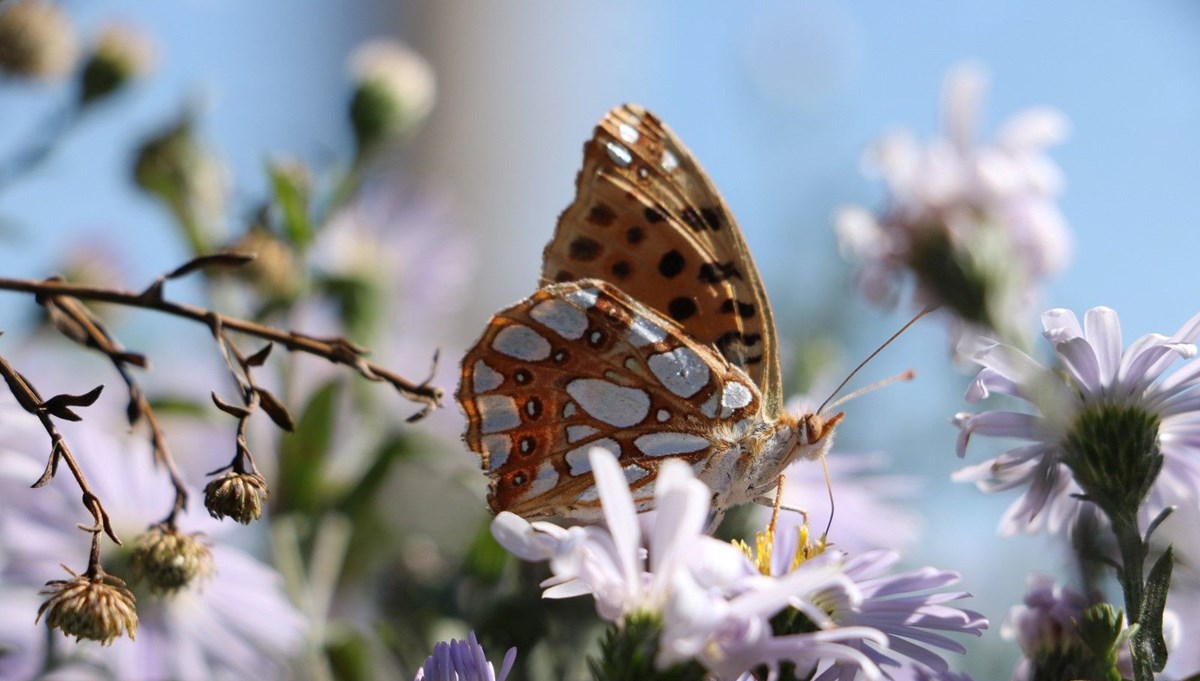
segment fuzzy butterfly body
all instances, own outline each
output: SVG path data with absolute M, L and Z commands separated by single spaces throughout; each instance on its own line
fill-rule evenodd
M 687 461 L 714 492 L 713 505 L 718 514 L 731 506 L 757 499 L 774 489 L 779 473 L 794 457 L 817 458 L 827 450 L 838 416 L 826 423 L 811 413 L 800 420 L 783 412 L 774 323 L 761 281 L 735 221 L 704 172 L 671 131 L 646 110 L 630 104 L 608 112 L 586 144 L 574 202 L 560 216 L 555 235 L 544 251 L 543 289 L 497 314 L 463 361 L 461 383 L 456 396 L 468 418 L 465 442 L 480 455 L 490 479 L 489 503 L 494 512 L 509 511 L 525 516 L 596 517 L 601 509 L 586 452 L 597 446 L 617 455 L 640 509 L 651 507 L 658 468 L 667 458 Z

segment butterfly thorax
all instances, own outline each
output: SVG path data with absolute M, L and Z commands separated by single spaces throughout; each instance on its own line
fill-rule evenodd
M 710 435 L 713 442 L 713 454 L 697 472 L 699 478 L 714 491 L 714 506 L 724 508 L 753 501 L 771 489 L 783 469 L 793 458 L 803 443 L 803 428 L 799 420 L 784 413 L 779 419 L 752 418 L 714 428 Z

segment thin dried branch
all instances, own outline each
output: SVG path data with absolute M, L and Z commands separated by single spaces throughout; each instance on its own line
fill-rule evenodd
M 162 523 L 174 529 L 176 516 L 187 507 L 188 490 L 176 464 L 157 416 L 151 407 L 140 385 L 129 368 L 130 364 L 143 368 L 149 365 L 143 355 L 126 351 L 100 320 L 79 299 L 56 295 L 38 295 L 37 299 L 47 310 L 56 328 L 70 339 L 107 356 L 126 385 L 129 397 L 126 415 L 131 428 L 144 418 L 149 430 L 149 438 L 155 462 L 166 470 L 174 492 L 172 506 Z
M 409 421 L 418 420 L 440 406 L 443 391 L 430 385 L 428 380 L 415 383 L 366 359 L 364 349 L 344 338 L 322 338 L 288 330 L 283 330 L 249 321 L 225 316 L 205 308 L 166 300 L 162 292 L 165 276 L 140 293 L 112 288 L 73 284 L 53 279 L 40 281 L 0 278 L 0 289 L 30 293 L 43 297 L 60 296 L 148 309 L 201 323 L 210 328 L 216 337 L 218 331 L 231 331 L 242 333 L 278 344 L 293 352 L 301 352 L 323 358 L 334 363 L 347 365 L 369 380 L 389 383 L 405 398 L 423 406 Z M 188 263 L 175 271 L 187 273 L 195 270 Z
M 38 417 L 51 440 L 51 451 L 43 475 L 31 486 L 37 488 L 48 484 L 56 474 L 60 462 L 65 462 L 81 491 L 83 505 L 93 517 L 93 526 L 80 525 L 80 529 L 98 535 L 102 530 L 116 545 L 122 543 L 113 529 L 108 514 L 99 498 L 92 490 L 84 473 L 63 436 L 52 421 L 52 417 L 65 418 L 64 413 L 74 414 L 64 405 L 85 406 L 93 402 L 98 397 L 103 386 L 98 387 L 81 396 L 58 395 L 48 400 L 43 400 L 35 387 L 2 356 L 0 356 L 0 373 L 19 404 L 28 412 Z M 98 554 L 94 549 L 92 562 L 96 563 Z

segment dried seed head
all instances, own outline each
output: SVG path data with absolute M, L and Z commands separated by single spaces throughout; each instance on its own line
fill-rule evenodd
M 205 506 L 214 518 L 230 517 L 244 525 L 261 518 L 263 502 L 268 494 L 266 481 L 262 476 L 255 473 L 238 473 L 230 472 L 209 482 L 205 489 Z
M 98 641 L 103 645 L 108 645 L 124 632 L 134 640 L 138 624 L 134 595 L 119 578 L 103 574 L 93 578 L 72 574 L 72 579 L 47 581 L 47 588 L 39 593 L 50 597 L 38 610 L 38 620 L 45 613 L 48 625 L 80 640 L 85 639 Z
M 118 90 L 131 80 L 144 75 L 152 68 L 154 60 L 154 48 L 144 34 L 134 28 L 123 25 L 111 25 L 102 31 L 92 53 L 85 64 L 82 76 L 80 95 L 85 104 L 100 99 Z
M 74 32 L 65 14 L 54 4 L 37 0 L 19 0 L 4 5 L 0 10 L 0 73 L 20 77 L 44 79 L 53 79 L 64 75 L 71 70 L 77 56 L 77 46 Z
M 134 548 L 132 559 L 132 569 L 137 578 L 146 582 L 154 593 L 173 594 L 197 579 L 210 575 L 213 571 L 212 557 L 208 547 L 196 534 L 186 534 L 157 525 L 139 537 Z

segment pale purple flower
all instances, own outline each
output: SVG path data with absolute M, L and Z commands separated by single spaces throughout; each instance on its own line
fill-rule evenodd
M 835 598 L 821 602 L 830 612 L 830 618 L 842 627 L 871 627 L 887 636 L 884 644 L 864 641 L 860 646 L 864 653 L 883 670 L 885 677 L 894 678 L 889 669 L 915 663 L 937 673 L 948 671 L 946 660 L 934 648 L 961 654 L 966 652 L 964 645 L 944 634 L 967 634 L 979 636 L 988 625 L 987 619 L 979 613 L 951 605 L 955 601 L 970 597 L 969 593 L 938 591 L 959 581 L 958 573 L 926 567 L 895 574 L 889 572 L 899 559 L 898 553 L 887 551 L 873 551 L 846 558 L 844 574 L 853 580 L 862 597 L 856 602 Z M 818 681 L 851 680 L 855 676 L 846 669 L 830 669 L 817 676 Z
M 936 664 L 935 655 L 911 641 L 953 649 L 953 645 L 933 630 L 968 631 L 982 627 L 976 615 L 941 604 L 961 594 L 919 594 L 956 580 L 954 574 L 931 571 L 884 577 L 877 573 L 891 563 L 885 557 L 850 560 L 835 550 L 805 561 L 788 573 L 777 576 L 762 575 L 743 552 L 703 534 L 711 494 L 684 463 L 665 461 L 655 487 L 656 509 L 645 550 L 633 500 L 615 458 L 609 452 L 594 448 L 589 456 L 608 527 L 562 527 L 543 522 L 529 523 L 509 512 L 498 515 L 491 529 L 501 545 L 525 560 L 549 560 L 554 575 L 543 584 L 545 598 L 591 594 L 603 619 L 620 623 L 627 616 L 646 614 L 661 617 L 663 630 L 659 642 L 658 665 L 663 666 L 694 658 L 720 678 L 734 678 L 762 664 L 772 673 L 783 660 L 805 668 L 829 666 L 835 678 L 882 678 L 875 660 L 892 661 L 884 652 L 891 640 L 898 646 L 894 654 Z M 782 634 L 773 632 L 770 619 L 785 608 L 795 608 L 816 630 Z
M 868 641 L 876 645 L 886 645 L 886 639 L 881 632 L 862 626 L 840 626 L 822 609 L 829 598 L 855 603 L 861 597 L 843 573 L 840 556 L 833 555 L 808 562 L 795 571 L 777 578 L 752 573 L 722 588 L 702 588 L 686 570 L 676 575 L 673 593 L 664 616 L 664 628 L 660 643 L 659 660 L 662 665 L 693 658 L 697 659 L 720 678 L 736 678 L 747 670 L 764 664 L 773 677 L 781 661 L 789 661 L 801 669 L 810 669 L 822 664 L 832 664 L 853 676 L 861 671 L 865 679 L 879 679 L 879 671 L 860 647 Z M 771 630 L 770 618 L 787 607 L 796 609 L 817 626 L 818 631 L 778 635 Z
M 1079 636 L 1078 625 L 1083 613 L 1091 603 L 1083 595 L 1071 588 L 1057 584 L 1051 575 L 1030 575 L 1027 591 L 1022 604 L 1012 607 L 1000 630 L 1001 636 L 1007 640 L 1016 640 L 1023 653 L 1013 674 L 1013 680 L 1032 678 L 1033 670 L 1031 659 L 1052 650 L 1079 649 L 1083 644 Z
M 989 144 L 978 142 L 976 131 L 985 80 L 978 66 L 965 65 L 952 70 L 944 83 L 942 109 L 944 136 L 922 145 L 909 130 L 887 134 L 868 151 L 865 165 L 884 179 L 891 197 L 886 212 L 879 217 L 857 205 L 840 210 L 836 222 L 842 252 L 859 261 L 858 282 L 864 294 L 876 304 L 891 304 L 898 297 L 900 285 L 912 273 L 916 280 L 917 305 L 954 303 L 938 291 L 939 268 L 925 270 L 921 264 L 931 245 L 937 245 L 937 253 L 954 259 L 987 286 L 985 310 L 954 309 L 961 333 L 983 321 L 1003 321 L 1025 309 L 1034 299 L 1032 288 L 1044 278 L 1062 269 L 1070 254 L 1068 230 L 1055 202 L 1062 184 L 1059 172 L 1044 150 L 1064 139 L 1068 125 L 1063 115 L 1048 109 L 1029 109 L 1007 121 Z
M 509 649 L 504 658 L 498 676 L 472 630 L 466 641 L 454 640 L 436 643 L 432 653 L 417 672 L 413 681 L 505 681 L 515 661 L 517 651 L 515 647 Z
M 1036 660 L 1048 655 L 1075 654 L 1086 658 L 1093 654 L 1085 645 L 1080 635 L 1079 626 L 1085 612 L 1094 602 L 1072 588 L 1058 584 L 1051 575 L 1039 574 L 1030 576 L 1027 590 L 1022 604 L 1012 607 L 1000 630 L 1001 636 L 1007 640 L 1016 640 L 1023 654 L 1013 672 L 1012 681 L 1028 681 L 1034 678 Z M 1169 608 L 1163 615 L 1163 632 L 1172 662 L 1176 662 L 1174 653 L 1179 647 L 1182 620 Z M 1124 646 L 1118 651 L 1117 666 L 1125 678 L 1133 678 L 1132 660 L 1128 647 Z
M 1115 311 L 1100 306 L 1087 311 L 1082 325 L 1070 310 L 1054 309 L 1043 314 L 1044 337 L 1052 344 L 1062 370 L 1060 376 L 1017 349 L 1000 343 L 983 342 L 969 354 L 983 368 L 966 391 L 967 402 L 976 403 L 994 393 L 1028 401 L 1036 412 L 995 411 L 956 414 L 955 422 L 960 429 L 957 450 L 962 457 L 972 434 L 1018 439 L 1022 442 L 995 458 L 956 472 L 955 479 L 975 482 L 984 492 L 1024 488 L 1023 494 L 1009 508 L 1000 524 L 1002 533 L 1070 528 L 1085 505 L 1073 496 L 1082 492 L 1063 461 L 1065 440 L 1081 415 L 1104 405 L 1140 411 L 1159 418 L 1158 443 L 1166 460 L 1140 512 L 1146 522 L 1169 505 L 1196 506 L 1200 501 L 1200 405 L 1200 362 L 1189 361 L 1168 377 L 1163 374 L 1175 360 L 1192 358 L 1197 350 L 1193 344 L 1200 332 L 1200 313 L 1192 318 L 1170 337 L 1147 333 L 1123 349 L 1120 325 Z
M 685 464 L 662 466 L 655 488 L 657 514 L 647 542 L 648 554 L 642 547 L 642 533 L 631 493 L 622 472 L 611 453 L 593 447 L 589 455 L 607 527 L 573 527 L 565 529 L 546 522 L 529 523 L 509 512 L 500 513 L 493 522 L 492 533 L 503 547 L 525 560 L 550 560 L 554 576 L 545 583 L 545 598 L 571 597 L 590 593 L 595 597 L 598 614 L 607 621 L 619 622 L 627 615 L 643 612 L 658 613 L 665 607 L 675 571 L 683 569 L 697 552 L 712 556 L 724 555 L 726 560 L 707 564 L 706 571 L 737 574 L 749 571 L 744 559 L 737 561 L 734 549 L 703 534 L 709 508 L 710 493 Z
M 305 621 L 283 593 L 280 574 L 241 550 L 215 540 L 211 549 L 216 574 L 170 597 L 158 597 L 137 588 L 139 624 L 136 642 L 121 637 L 106 648 L 87 641 L 78 643 L 55 632 L 46 655 L 78 659 L 121 679 L 200 678 L 212 679 L 285 678 L 290 661 L 300 652 L 305 637 Z M 88 516 L 79 501 L 79 492 L 65 467 L 48 487 L 30 490 L 29 484 L 40 476 L 50 442 L 33 417 L 7 403 L 0 407 L 0 553 L 6 557 L 0 575 L 4 587 L 33 600 L 46 580 L 63 578 L 62 562 L 81 572 L 86 565 L 90 537 L 75 527 Z M 95 425 L 105 419 L 93 413 L 81 424 L 64 424 L 64 433 L 95 491 L 106 506 L 118 535 L 128 543 L 167 512 L 172 493 L 163 472 L 155 469 L 145 438 L 128 436 L 114 439 Z M 46 643 L 45 623 L 34 625 L 35 608 L 25 617 L 0 619 L 0 640 L 20 639 L 32 631 Z M 181 532 L 201 531 L 215 538 L 225 529 L 196 506 L 181 519 Z M 104 540 L 102 560 L 110 572 L 117 568 L 123 549 Z M 201 497 L 193 490 L 193 504 Z

